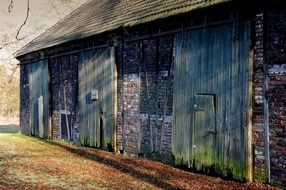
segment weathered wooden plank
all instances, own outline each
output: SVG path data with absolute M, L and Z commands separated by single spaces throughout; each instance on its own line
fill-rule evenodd
M 111 132 L 109 133 L 113 134 L 113 136 L 109 137 L 113 139 L 113 142 L 112 147 L 114 147 L 114 151 L 117 152 L 117 135 L 116 131 L 117 115 L 118 110 L 117 93 L 118 82 L 117 81 L 118 78 L 117 65 L 115 61 L 115 55 L 116 51 L 115 47 L 111 47 L 110 54 L 110 59 L 111 65 L 112 75 L 110 80 L 114 81 L 112 87 L 110 88 L 114 89 L 113 92 L 112 99 L 112 103 L 111 103 L 113 108 L 112 119 L 113 119 L 112 122 L 113 128 Z M 113 63 L 115 64 L 112 64 Z
M 85 126 L 85 122 L 84 111 L 85 113 L 84 104 L 85 103 L 84 96 L 84 80 L 85 82 L 84 73 L 84 61 L 85 63 L 84 56 L 84 52 L 80 53 L 80 57 L 78 65 L 78 77 L 79 87 L 78 91 L 79 95 L 79 124 L 80 128 L 79 135 L 80 142 L 81 144 L 85 144 L 85 131 L 83 130 L 83 126 Z
M 40 96 L 38 99 L 38 119 L 39 117 L 38 121 L 39 123 L 38 122 L 39 130 L 39 137 L 43 138 L 44 136 L 44 115 L 43 96 Z
M 253 46 L 251 47 L 249 42 L 251 42 L 251 38 L 250 34 L 251 28 L 251 23 L 249 22 L 246 27 L 247 27 L 245 31 L 246 41 L 247 46 L 250 46 L 244 50 L 247 51 L 247 49 L 250 49 L 249 58 L 249 64 L 245 63 L 248 71 L 247 82 L 248 93 L 247 102 L 247 152 L 247 162 L 246 166 L 247 168 L 247 172 L 246 176 L 248 181 L 253 182 L 253 178 L 254 170 L 253 164 L 254 160 L 253 155 L 253 122 L 252 124 L 253 110 L 252 100 L 253 94 L 253 71 L 254 51 Z
M 174 97 L 173 95 L 174 101 L 174 115 L 173 146 L 173 151 L 175 156 L 176 154 L 176 161 L 175 159 L 176 164 L 180 164 L 185 163 L 187 162 L 186 157 L 186 155 L 184 155 L 183 150 L 185 149 L 184 145 L 183 132 L 184 128 L 182 127 L 182 123 L 184 122 L 182 117 L 183 115 L 181 107 L 182 106 L 180 100 L 182 100 L 183 89 L 181 84 L 183 80 L 182 75 L 179 73 L 183 73 L 185 71 L 182 71 L 182 66 L 184 59 L 183 55 L 181 56 L 176 56 L 175 60 L 174 71 Z M 183 40 L 181 35 L 176 35 L 176 40 L 175 38 L 176 43 L 175 48 L 175 53 L 180 55 L 183 50 L 182 46 Z M 180 139 L 182 140 L 177 140 Z
M 191 155 L 190 159 L 192 159 L 192 163 L 195 160 L 196 156 L 196 149 L 195 134 L 196 134 L 195 119 L 193 116 L 194 112 L 196 108 L 195 107 L 196 102 L 195 101 L 195 92 L 200 92 L 202 87 L 201 80 L 193 80 L 199 78 L 203 76 L 204 74 L 200 72 L 204 69 L 201 63 L 202 61 L 203 51 L 201 51 L 202 45 L 202 41 L 203 33 L 200 32 L 202 31 L 197 30 L 192 32 L 192 34 L 188 34 L 188 47 L 189 52 L 187 53 L 191 56 L 189 56 L 188 66 L 190 69 L 190 73 L 188 81 L 191 87 L 189 90 L 188 94 L 185 96 L 189 97 L 189 103 L 191 107 L 189 114 L 190 119 L 190 123 L 188 124 L 191 128 L 191 132 L 190 136 L 192 140 L 189 146 L 191 151 L 190 155 Z

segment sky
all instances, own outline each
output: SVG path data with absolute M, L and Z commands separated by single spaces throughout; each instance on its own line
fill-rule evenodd
M 56 12 L 53 8 L 53 5 L 57 6 L 58 9 L 62 17 L 75 8 L 77 4 L 72 3 L 69 6 L 69 1 L 59 0 L 30 0 L 30 15 L 26 25 L 23 29 L 23 33 L 33 29 L 41 24 L 50 26 L 56 22 L 60 19 Z M 9 14 L 8 7 L 10 3 L 10 0 L 0 0 L 0 28 L 1 32 L 10 32 L 10 34 L 14 33 L 15 34 L 22 23 L 24 22 L 26 14 L 27 4 L 27 0 L 13 0 L 13 5 L 12 10 Z
M 0 64 L 4 64 L 6 59 L 11 59 L 15 51 L 30 41 L 53 25 L 73 10 L 88 0 L 30 0 L 30 10 L 28 19 L 26 25 L 22 29 L 19 36 L 21 38 L 27 36 L 24 40 L 18 42 L 15 38 L 18 30 L 25 20 L 27 7 L 27 0 L 13 0 L 13 5 L 12 9 L 9 14 L 8 9 L 11 0 L 0 0 Z M 4 43 L 15 42 L 16 43 L 11 43 L 10 45 L 2 47 Z

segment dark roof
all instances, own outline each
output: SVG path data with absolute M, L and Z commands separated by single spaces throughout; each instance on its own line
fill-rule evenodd
M 62 20 L 22 48 L 17 52 L 16 57 L 17 57 L 39 50 L 51 47 L 74 40 L 82 39 L 93 35 L 123 27 L 133 26 L 163 18 L 189 12 L 196 9 L 207 7 L 224 2 L 230 1 L 232 0 L 91 0 L 84 4 Z

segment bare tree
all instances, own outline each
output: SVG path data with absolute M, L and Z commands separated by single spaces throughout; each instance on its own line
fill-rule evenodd
M 15 32 L 11 32 L 12 30 L 7 31 L 4 25 L 4 30 L 1 31 L 1 25 L 0 30 L 0 100 L 0 115 L 17 115 L 19 108 L 19 66 L 17 65 L 18 61 L 14 58 L 15 52 L 25 45 L 25 44 L 50 27 L 52 24 L 61 19 L 81 4 L 87 0 L 53 0 L 43 1 L 41 8 L 36 6 L 30 0 L 26 0 L 26 11 L 25 17 L 22 22 L 20 26 L 15 27 L 16 23 L 12 24 Z M 8 12 L 8 14 L 12 17 L 16 10 L 17 4 L 19 1 L 10 0 L 8 4 L 4 14 Z M 48 16 L 54 22 L 45 22 Z M 43 22 L 35 22 L 35 20 L 43 20 Z M 6 28 L 11 28 L 10 26 Z

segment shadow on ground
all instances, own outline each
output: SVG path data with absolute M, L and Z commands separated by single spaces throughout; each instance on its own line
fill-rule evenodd
M 19 132 L 19 126 L 14 124 L 9 124 L 5 125 L 0 125 L 0 133 L 9 134 L 14 134 Z
M 87 148 L 81 148 L 60 143 L 52 141 L 45 141 L 48 143 L 62 148 L 77 156 L 87 159 L 89 159 L 108 166 L 118 170 L 121 172 L 128 174 L 140 180 L 150 183 L 159 188 L 168 189 L 181 189 L 179 186 L 173 185 L 164 181 L 170 178 L 170 175 L 166 175 L 165 171 L 157 168 L 155 166 L 141 165 L 142 163 L 127 157 L 116 156 L 116 159 L 111 159 L 107 156 L 113 153 L 109 153 L 99 150 L 94 150 Z M 140 169 L 151 171 L 151 173 L 157 173 L 158 176 L 141 172 Z M 187 180 L 190 180 L 189 175 L 182 174 L 181 178 L 187 178 Z M 179 172 L 175 173 L 178 175 Z
M 177 190 L 186 188 L 189 189 L 237 189 L 238 185 L 241 189 L 276 189 L 268 186 L 253 184 L 239 183 L 231 181 L 225 181 L 200 175 L 196 175 L 178 170 L 166 165 L 148 161 L 144 159 L 136 159 L 123 156 L 116 155 L 99 150 L 93 150 L 89 148 L 78 147 L 63 143 L 52 141 L 45 141 L 48 143 L 62 148 L 77 156 L 87 159 L 89 159 L 113 168 L 132 176 L 138 179 L 154 185 L 159 188 L 166 189 L 175 189 Z M 177 179 L 174 181 L 173 179 Z

